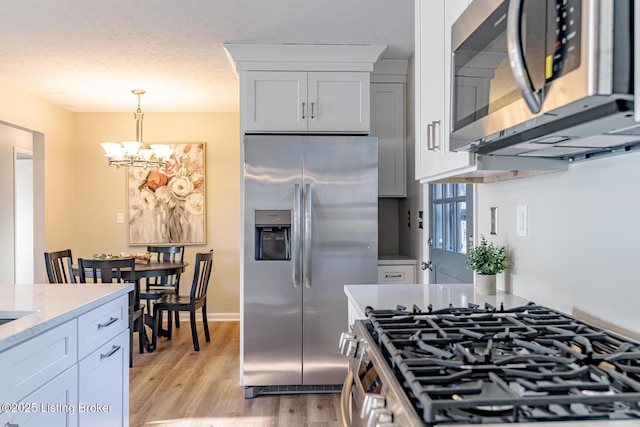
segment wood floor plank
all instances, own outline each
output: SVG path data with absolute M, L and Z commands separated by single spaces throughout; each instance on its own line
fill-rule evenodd
M 160 338 L 156 352 L 141 354 L 134 352 L 134 363 L 130 371 L 130 427 L 212 427 L 339 427 L 339 394 L 264 395 L 245 400 L 243 388 L 239 386 L 239 322 L 209 322 L 211 341 L 205 342 L 202 324 L 198 321 L 198 331 L 200 339 L 200 352 L 193 351 L 189 321 L 184 321 L 179 329 L 174 329 L 172 341 Z

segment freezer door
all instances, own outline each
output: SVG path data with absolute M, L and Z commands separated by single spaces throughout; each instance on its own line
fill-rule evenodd
M 303 234 L 305 242 L 303 257 L 304 261 L 303 296 L 303 385 L 342 384 L 346 375 L 347 361 L 339 352 L 336 344 L 341 332 L 348 326 L 347 303 L 343 287 L 347 284 L 377 283 L 378 221 L 378 168 L 377 137 L 321 137 L 305 136 L 303 142 L 304 206 L 312 210 L 303 212 L 305 228 Z
M 302 287 L 294 282 L 295 263 L 299 259 L 294 248 L 299 247 L 300 239 L 296 237 L 301 231 L 292 223 L 291 242 L 292 252 L 290 260 L 256 260 L 256 210 L 291 211 L 291 222 L 299 221 L 294 209 L 296 190 L 301 188 L 302 172 L 302 138 L 298 136 L 251 136 L 244 139 L 244 239 L 243 336 L 243 382 L 245 386 L 302 384 Z

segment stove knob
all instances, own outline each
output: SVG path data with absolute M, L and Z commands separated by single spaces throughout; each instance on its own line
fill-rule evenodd
M 344 332 L 341 335 L 339 343 L 339 347 L 341 354 L 347 357 L 354 357 L 356 354 L 358 342 L 354 335 L 350 333 Z
M 389 426 L 389 423 L 392 423 L 393 419 L 392 413 L 389 409 L 383 408 L 376 408 L 371 411 L 368 418 L 367 423 L 367 427 L 378 427 Z
M 363 419 L 370 419 L 370 415 L 374 409 L 381 409 L 385 407 L 386 403 L 385 399 L 382 395 L 378 394 L 370 393 L 366 393 L 363 400 L 360 417 Z

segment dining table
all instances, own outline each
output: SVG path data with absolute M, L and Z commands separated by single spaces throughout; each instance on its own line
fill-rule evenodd
M 185 261 L 140 261 L 135 263 L 135 274 L 133 281 L 138 295 L 142 295 L 145 291 L 141 291 L 140 280 L 145 279 L 182 274 L 185 270 L 189 263 Z M 148 313 L 144 317 L 146 326 L 150 327 L 153 331 L 155 327 L 155 322 L 152 314 L 152 310 L 149 308 Z M 151 341 L 145 338 L 145 348 L 148 352 L 152 352 L 156 349 L 151 345 Z M 153 332 L 160 336 L 168 336 L 168 331 L 162 329 Z M 71 268 L 74 275 L 79 276 L 78 264 L 73 264 Z M 146 332 L 142 331 L 140 332 L 146 335 Z M 133 310 L 133 303 L 130 308 Z

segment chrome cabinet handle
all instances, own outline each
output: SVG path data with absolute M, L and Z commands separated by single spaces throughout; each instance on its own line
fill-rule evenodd
M 101 354 L 100 357 L 101 360 L 107 358 L 111 357 L 114 354 L 119 350 L 120 350 L 121 346 L 116 346 L 114 345 L 111 350 L 107 353 L 105 354 Z
M 301 251 L 302 247 L 300 226 L 301 198 L 301 188 L 300 184 L 294 184 L 294 204 L 292 225 L 293 229 L 293 254 L 292 258 L 293 264 L 293 287 L 296 288 L 300 287 L 301 267 Z
M 436 125 L 438 125 L 442 122 L 439 120 L 432 122 L 432 128 L 431 126 L 432 136 L 432 145 L 433 151 L 438 150 L 441 148 L 440 140 L 438 140 L 438 144 L 436 146 Z
M 394 274 L 385 274 L 385 278 L 389 279 L 390 278 L 402 278 L 402 274 L 401 273 L 398 273 Z
M 311 118 L 314 119 L 315 117 L 314 109 L 315 103 L 316 102 L 311 102 Z
M 105 323 L 99 324 L 97 326 L 98 329 L 104 328 L 109 326 L 118 321 L 119 320 L 118 318 L 110 317 L 110 320 Z
M 304 102 L 302 102 L 302 119 L 306 119 L 306 103 Z
M 302 268 L 303 272 L 303 280 L 306 288 L 311 288 L 312 284 L 311 259 L 311 250 L 310 250 L 312 243 L 312 188 L 311 184 L 305 184 L 304 201 L 304 242 L 303 264 Z
M 423 271 L 428 269 L 429 271 L 433 271 L 433 264 L 431 260 L 430 260 L 426 262 L 423 261 L 421 264 L 421 268 Z
M 426 134 L 427 144 L 427 150 L 430 151 L 434 151 L 434 149 L 432 147 L 432 130 L 433 124 L 431 123 L 432 124 L 427 124 Z
M 523 0 L 509 1 L 507 16 L 507 40 L 509 63 L 516 84 L 531 112 L 536 113 L 540 112 L 542 105 L 542 97 L 541 93 L 536 93 L 531 82 L 525 63 L 523 53 L 521 46 L 520 25 L 520 19 Z

